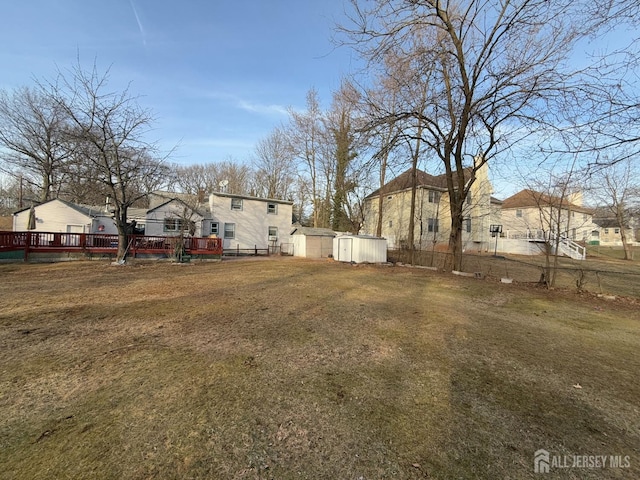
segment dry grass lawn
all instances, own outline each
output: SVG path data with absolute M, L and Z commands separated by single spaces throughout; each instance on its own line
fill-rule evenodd
M 101 262 L 0 265 L 0 473 L 2 479 L 151 479 L 356 479 L 411 478 L 459 479 L 538 478 L 533 472 L 534 451 L 543 448 L 555 455 L 628 455 L 629 468 L 556 468 L 543 478 L 640 478 L 640 305 L 632 300 L 608 301 L 589 294 L 545 290 L 401 267 L 357 266 L 289 258 L 194 264 L 142 263 L 118 268 Z

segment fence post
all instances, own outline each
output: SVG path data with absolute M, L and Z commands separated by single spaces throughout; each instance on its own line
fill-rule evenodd
M 24 252 L 24 262 L 28 262 L 29 248 L 31 240 L 31 232 L 27 232 L 26 237 L 25 247 Z

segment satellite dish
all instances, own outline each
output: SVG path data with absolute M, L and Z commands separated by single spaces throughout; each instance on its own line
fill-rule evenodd
M 219 182 L 219 186 L 224 188 L 225 187 L 229 184 L 229 180 L 223 180 Z

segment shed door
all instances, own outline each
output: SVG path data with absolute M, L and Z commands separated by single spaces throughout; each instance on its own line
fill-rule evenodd
M 353 239 L 349 238 L 342 238 L 338 240 L 339 248 L 339 256 L 338 261 L 352 262 L 352 243 Z
M 329 256 L 333 254 L 333 237 L 321 237 L 321 258 L 328 258 Z

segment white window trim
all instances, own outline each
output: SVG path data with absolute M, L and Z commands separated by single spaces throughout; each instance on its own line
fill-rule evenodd
M 235 231 L 236 233 L 235 223 L 225 223 L 224 225 L 224 229 L 223 238 L 226 239 L 235 239 Z M 227 235 L 228 231 L 227 229 L 227 225 L 231 225 L 232 227 L 232 235 L 230 236 Z
M 231 207 L 230 205 L 231 210 L 242 211 L 243 209 L 243 199 L 239 198 L 231 198 Z M 239 205 L 234 206 L 234 201 L 237 202 L 239 202 Z

